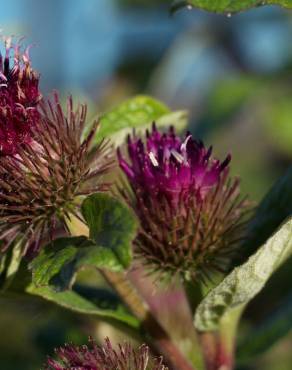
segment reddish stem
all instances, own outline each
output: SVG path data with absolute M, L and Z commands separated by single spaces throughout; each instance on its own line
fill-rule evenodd
M 191 366 L 185 357 L 181 353 L 168 334 L 153 315 L 144 301 L 124 274 L 104 270 L 103 274 L 106 279 L 120 296 L 130 310 L 137 318 L 141 320 L 143 328 L 148 332 L 151 338 L 149 345 L 154 347 L 158 353 L 160 353 L 172 370 L 197 370 Z
M 205 361 L 206 369 L 209 370 L 233 370 L 234 366 L 233 351 L 234 350 L 228 351 L 218 332 L 206 332 L 200 334 L 200 339 L 203 351 Z

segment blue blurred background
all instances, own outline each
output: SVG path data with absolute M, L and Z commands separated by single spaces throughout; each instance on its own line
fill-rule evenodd
M 213 143 L 215 152 L 222 157 L 228 152 L 233 152 L 233 173 L 242 177 L 242 188 L 255 201 L 259 201 L 275 179 L 282 175 L 291 162 L 292 154 L 292 77 L 292 13 L 276 7 L 263 7 L 230 17 L 211 14 L 194 10 L 182 10 L 170 17 L 168 1 L 116 0 L 51 0 L 47 1 L 31 0 L 9 0 L 1 3 L 0 26 L 4 35 L 26 36 L 25 43 L 36 45 L 31 51 L 33 65 L 41 74 L 41 87 L 44 94 L 48 94 L 55 88 L 65 95 L 71 93 L 82 101 L 87 101 L 91 116 L 101 112 L 137 93 L 150 94 L 163 101 L 174 109 L 188 109 L 190 113 L 190 128 L 193 133 L 208 143 Z M 0 368 L 4 370 L 17 369 L 39 369 L 41 361 L 51 348 L 69 338 L 80 340 L 80 331 L 86 338 L 89 321 L 53 308 L 44 315 L 38 306 L 23 302 L 17 306 L 10 300 L 1 303 L 0 333 L 5 333 L 5 340 L 0 340 Z M 284 350 L 291 342 L 291 336 L 273 349 L 277 355 L 266 355 L 243 369 L 287 370 L 292 368 L 291 352 Z M 261 314 L 254 310 L 253 319 L 258 320 Z
M 129 96 L 138 93 L 151 94 L 167 103 L 174 109 L 186 108 L 191 112 L 191 130 L 207 142 L 216 140 L 218 153 L 223 155 L 227 151 L 233 151 L 235 172 L 243 177 L 243 188 L 256 199 L 260 198 L 272 181 L 282 173 L 291 157 L 292 135 L 290 121 L 290 79 L 292 32 L 291 13 L 276 7 L 263 7 L 230 17 L 210 14 L 199 11 L 182 10 L 173 16 L 169 15 L 168 1 L 114 0 L 61 1 L 11 0 L 1 9 L 0 22 L 3 34 L 26 35 L 26 42 L 35 45 L 31 52 L 33 64 L 41 73 L 41 85 L 45 94 L 56 88 L 65 95 L 70 92 L 88 103 L 92 114 L 105 110 Z M 250 151 L 251 147 L 258 152 Z

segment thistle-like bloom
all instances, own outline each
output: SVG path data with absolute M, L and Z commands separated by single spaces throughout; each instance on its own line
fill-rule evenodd
M 210 278 L 213 270 L 225 271 L 228 267 L 230 260 L 241 234 L 242 228 L 241 220 L 245 207 L 245 202 L 239 195 L 239 179 L 228 179 L 230 155 L 222 162 L 212 157 L 212 148 L 206 149 L 202 143 L 193 139 L 189 132 L 182 141 L 171 127 L 167 133 L 161 134 L 153 124 L 152 132 L 147 132 L 145 143 L 135 136 L 128 138 L 128 149 L 129 161 L 125 160 L 118 149 L 119 165 L 127 177 L 132 191 L 125 186 L 119 189 L 123 196 L 134 210 L 140 220 L 140 231 L 135 241 L 135 251 L 137 256 L 154 271 L 167 273 L 169 277 L 177 273 L 185 279 Z
M 167 370 L 167 367 L 163 365 L 161 359 L 152 359 L 149 355 L 149 350 L 147 346 L 143 345 L 135 351 L 130 344 L 119 345 L 117 349 L 113 348 L 109 339 L 107 338 L 103 346 L 98 346 L 94 341 L 90 340 L 89 346 L 83 345 L 84 346 L 66 345 L 56 350 L 56 360 L 49 358 L 45 367 L 46 370 L 124 370 Z
M 21 47 L 18 43 L 13 46 L 11 38 L 5 38 L 5 54 L 4 59 L 0 52 L 0 156 L 11 155 L 17 153 L 18 147 L 25 143 L 29 143 L 31 139 L 32 131 L 35 126 L 39 116 L 37 106 L 41 98 L 38 86 L 39 84 L 39 75 L 32 69 L 29 56 L 29 46 L 22 54 L 20 51 Z M 13 57 L 13 63 L 10 62 Z
M 46 241 L 55 230 L 59 230 L 60 225 L 65 226 L 65 222 L 72 215 L 79 217 L 79 197 L 97 191 L 105 190 L 106 184 L 101 183 L 101 177 L 110 167 L 112 162 L 108 157 L 108 148 L 105 142 L 100 143 L 92 152 L 89 148 L 98 125 L 97 121 L 87 136 L 82 140 L 82 136 L 86 120 L 86 105 L 80 105 L 74 111 L 72 97 L 68 98 L 66 115 L 62 109 L 56 93 L 53 100 L 40 103 L 40 115 L 37 125 L 32 128 L 31 141 L 19 147 L 17 155 L 2 157 L 0 161 L 0 238 L 6 242 L 2 248 L 2 252 L 6 250 L 12 242 L 21 239 L 23 243 L 23 252 L 33 256 L 38 252 L 41 240 Z

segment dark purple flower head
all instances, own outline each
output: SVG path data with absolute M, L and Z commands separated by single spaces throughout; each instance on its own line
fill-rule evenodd
M 201 142 L 196 142 L 188 132 L 184 141 L 176 135 L 172 127 L 167 134 L 160 133 L 153 124 L 153 128 L 151 133 L 147 132 L 146 145 L 140 138 L 132 140 L 129 136 L 128 143 L 128 150 L 131 162 L 130 166 L 119 154 L 120 165 L 128 177 L 131 183 L 136 187 L 143 188 L 146 193 L 165 196 L 173 206 L 177 206 L 180 199 L 188 196 L 190 192 L 194 193 L 198 200 L 203 200 L 209 190 L 213 188 L 219 182 L 221 174 L 228 165 L 231 159 L 230 155 L 221 163 L 211 157 L 212 148 L 206 149 Z
M 161 359 L 150 359 L 148 347 L 143 345 L 137 350 L 133 349 L 130 344 L 119 345 L 117 349 L 113 348 L 109 339 L 107 338 L 103 346 L 98 346 L 94 341 L 90 340 L 89 346 L 83 345 L 84 346 L 66 345 L 56 350 L 56 355 L 57 359 L 55 360 L 49 358 L 45 367 L 46 370 L 124 370 L 167 370 L 167 367 L 162 364 Z
M 202 142 L 196 141 L 188 132 L 183 140 L 175 134 L 174 128 L 171 127 L 167 133 L 159 133 L 154 124 L 151 133 L 147 131 L 145 143 L 141 138 L 133 137 L 128 139 L 129 162 L 118 152 L 119 164 L 126 175 L 134 194 L 134 198 L 125 188 L 120 190 L 128 202 L 132 206 L 140 220 L 141 230 L 135 242 L 137 254 L 155 270 L 174 273 L 178 272 L 186 278 L 207 277 L 213 269 L 225 270 L 228 265 L 231 253 L 238 239 L 239 221 L 243 213 L 244 203 L 239 196 L 238 180 L 228 180 L 230 154 L 222 162 L 212 157 L 212 148 L 206 149 Z
M 33 127 L 37 124 L 39 114 L 37 110 L 37 106 L 41 98 L 41 95 L 38 87 L 39 83 L 39 75 L 32 69 L 29 56 L 29 46 L 22 54 L 21 49 L 21 45 L 17 43 L 13 46 L 11 38 L 4 38 L 5 48 L 5 54 L 0 56 L 0 156 L 13 155 L 18 151 L 19 146 L 25 143 L 29 143 L 31 139 Z
M 80 105 L 74 110 L 72 97 L 68 97 L 66 114 L 63 110 L 56 93 L 53 99 L 40 104 L 40 115 L 37 126 L 33 128 L 30 143 L 24 143 L 18 150 L 17 155 L 0 157 L 0 237 L 3 242 L 2 249 L 3 254 L 13 242 L 21 239 L 23 243 L 23 253 L 33 257 L 38 251 L 42 242 L 46 242 L 53 237 L 54 232 L 62 231 L 71 215 L 80 217 L 79 208 L 80 196 L 107 189 L 107 185 L 102 182 L 102 175 L 108 171 L 113 162 L 109 157 L 109 149 L 105 142 L 101 142 L 93 152 L 90 147 L 98 125 L 97 121 L 88 135 L 82 138 L 86 119 L 86 105 Z

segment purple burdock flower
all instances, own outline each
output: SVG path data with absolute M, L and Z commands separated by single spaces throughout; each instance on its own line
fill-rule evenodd
M 46 370 L 124 370 L 167 370 L 167 367 L 163 365 L 161 359 L 152 359 L 149 355 L 149 350 L 147 346 L 143 345 L 135 351 L 130 344 L 119 345 L 116 350 L 113 348 L 109 339 L 107 338 L 103 346 L 98 346 L 94 341 L 90 340 L 89 346 L 83 345 L 84 346 L 66 345 L 56 350 L 56 360 L 49 358 L 45 367 Z
M 4 38 L 5 52 L 4 58 L 0 52 L 0 156 L 13 155 L 18 152 L 18 147 L 25 143 L 29 143 L 31 139 L 32 131 L 36 124 L 39 116 L 37 106 L 41 98 L 38 86 L 39 82 L 39 75 L 32 69 L 29 56 L 29 46 L 22 54 L 20 44 L 12 45 L 11 38 Z
M 56 93 L 54 99 L 40 103 L 38 124 L 32 128 L 30 141 L 22 144 L 18 149 L 17 155 L 0 157 L 0 237 L 3 242 L 2 253 L 4 253 L 13 242 L 21 241 L 23 245 L 23 253 L 33 257 L 38 251 L 42 242 L 52 238 L 55 232 L 66 232 L 66 223 L 72 215 L 80 217 L 79 211 L 80 197 L 93 192 L 105 190 L 108 186 L 102 182 L 102 175 L 109 170 L 113 162 L 109 157 L 107 142 L 102 142 L 93 150 L 89 149 L 98 126 L 96 121 L 90 132 L 82 139 L 86 118 L 86 105 L 80 105 L 74 110 L 72 98 L 68 97 L 66 114 L 64 113 Z
M 145 142 L 135 136 L 128 138 L 128 162 L 118 149 L 119 164 L 130 184 L 131 190 L 126 186 L 119 189 L 123 196 L 133 209 L 140 220 L 140 231 L 135 241 L 135 251 L 137 256 L 154 271 L 167 273 L 171 276 L 177 273 L 186 279 L 209 278 L 215 270 L 224 271 L 228 268 L 231 258 L 241 236 L 243 224 L 241 220 L 246 208 L 244 199 L 239 196 L 239 179 L 232 180 L 228 178 L 231 156 L 229 155 L 222 162 L 212 157 L 212 147 L 206 149 L 202 142 L 194 140 L 188 132 L 183 140 L 176 135 L 172 126 L 167 133 L 161 134 L 153 124 L 152 131 L 146 133 Z

